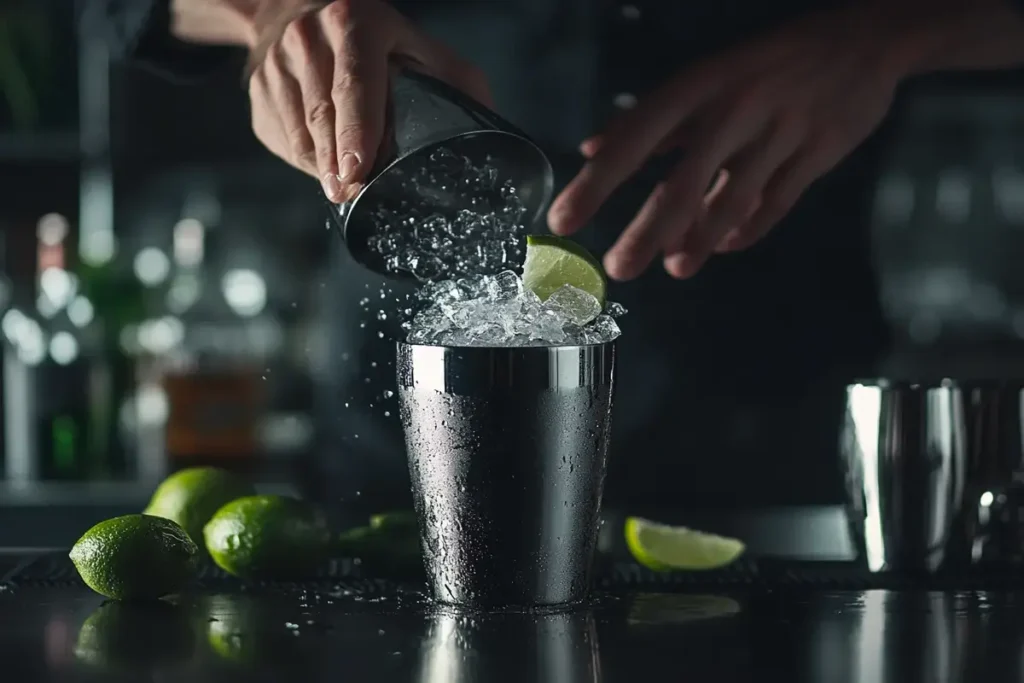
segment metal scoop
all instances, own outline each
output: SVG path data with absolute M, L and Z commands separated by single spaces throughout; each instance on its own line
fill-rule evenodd
M 440 150 L 451 153 L 478 167 L 494 169 L 500 182 L 513 188 L 523 207 L 522 224 L 532 225 L 550 199 L 553 191 L 553 170 L 548 158 L 528 136 L 487 108 L 437 79 L 409 70 L 401 70 L 393 77 L 388 127 L 369 181 L 353 200 L 342 204 L 331 204 L 331 216 L 354 259 L 371 270 L 390 277 L 409 277 L 411 273 L 390 268 L 380 253 L 371 246 L 378 227 L 377 211 L 383 207 L 398 211 L 403 207 L 415 207 L 449 216 L 471 206 L 472 197 L 461 191 L 458 184 L 415 184 L 407 181 L 411 174 L 431 167 L 432 157 Z

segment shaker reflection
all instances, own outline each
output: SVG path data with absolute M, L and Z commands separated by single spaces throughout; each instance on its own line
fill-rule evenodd
M 977 599 L 974 594 L 929 593 L 922 592 L 898 593 L 883 591 L 868 591 L 846 609 L 857 617 L 853 624 L 851 648 L 836 648 L 853 652 L 852 661 L 833 660 L 819 672 L 840 683 L 848 674 L 850 683 L 953 683 L 964 680 L 967 673 L 966 661 L 970 655 L 970 633 L 978 628 L 979 623 L 963 619 L 963 613 L 978 614 L 977 606 L 965 604 Z M 1007 664 L 1005 659 L 999 666 Z
M 595 623 L 591 611 L 543 614 L 529 613 L 466 614 L 444 611 L 431 615 L 429 633 L 422 650 L 419 683 L 468 683 L 505 681 L 547 683 L 597 683 L 602 680 Z

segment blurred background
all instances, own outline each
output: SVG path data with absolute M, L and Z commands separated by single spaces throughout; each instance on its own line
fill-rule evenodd
M 112 67 L 105 43 L 80 37 L 71 2 L 0 3 L 0 318 L 2 322 L 2 442 L 0 499 L 8 506 L 58 507 L 63 504 L 136 505 L 167 472 L 187 464 L 215 464 L 247 472 L 269 483 L 292 481 L 312 442 L 311 385 L 322 351 L 315 344 L 326 250 L 339 248 L 338 238 L 325 229 L 325 212 L 314 183 L 270 157 L 253 139 L 237 69 L 200 86 L 199 97 L 182 98 L 175 87 L 147 73 Z
M 247 472 L 268 487 L 286 488 L 316 476 L 311 464 L 319 441 L 314 416 L 319 381 L 345 349 L 327 347 L 323 312 L 331 297 L 328 275 L 339 237 L 324 228 L 326 215 L 314 183 L 269 155 L 253 138 L 238 69 L 196 85 L 176 85 L 140 70 L 112 64 L 104 42 L 81 36 L 67 0 L 0 3 L 0 309 L 2 350 L 0 407 L 0 545 L 62 545 L 74 540 L 88 518 L 102 519 L 115 509 L 139 509 L 161 477 L 183 465 L 214 464 Z M 886 163 L 878 175 L 872 209 L 876 264 L 887 313 L 898 340 L 888 364 L 905 372 L 958 364 L 1016 373 L 1024 363 L 1024 87 L 1018 75 L 964 83 L 942 78 L 920 84 L 897 117 Z

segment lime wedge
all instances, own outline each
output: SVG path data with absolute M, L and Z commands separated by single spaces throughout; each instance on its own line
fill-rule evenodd
M 555 291 L 567 284 L 593 295 L 603 307 L 606 300 L 607 281 L 602 267 L 598 260 L 584 248 L 571 240 L 553 236 L 529 235 L 527 239 L 527 247 L 523 275 L 524 286 L 535 293 L 541 300 L 545 300 Z
M 741 541 L 680 527 L 661 524 L 640 518 L 628 517 L 625 524 L 625 537 L 627 545 L 637 562 L 655 571 L 685 570 L 708 570 L 723 567 L 733 562 L 745 551 L 745 545 Z

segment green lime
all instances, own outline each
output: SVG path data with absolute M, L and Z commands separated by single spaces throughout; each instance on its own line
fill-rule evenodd
M 417 520 L 414 511 L 394 511 L 385 513 L 375 514 L 370 517 L 370 527 L 377 530 L 404 533 L 410 533 L 414 534 L 418 533 Z
M 606 300 L 607 281 L 603 268 L 597 259 L 584 248 L 571 240 L 549 235 L 528 235 L 526 254 L 522 279 L 525 287 L 535 293 L 540 299 L 545 300 L 553 293 L 566 284 L 593 295 L 603 307 Z
M 641 564 L 656 571 L 681 570 L 708 570 L 723 567 L 733 562 L 744 552 L 745 546 L 741 541 L 701 532 L 682 527 L 670 526 L 635 517 L 628 517 L 625 524 L 625 538 L 632 555 Z
M 245 578 L 301 578 L 311 575 L 330 555 L 332 538 L 325 519 L 314 506 L 293 498 L 270 495 L 258 495 L 233 500 L 216 512 L 204 528 L 204 536 L 207 549 L 215 563 L 230 574 Z
M 122 600 L 137 600 L 156 599 L 179 591 L 192 578 L 199 549 L 185 531 L 175 522 L 159 517 L 140 514 L 131 514 L 104 521 L 92 527 L 76 542 L 69 555 L 84 582 L 97 593 L 110 598 Z
M 178 471 L 163 481 L 154 493 L 144 513 L 169 519 L 176 522 L 187 531 L 197 545 L 203 546 L 203 528 L 216 511 L 225 504 L 235 499 L 256 494 L 253 486 L 232 473 L 215 467 L 198 467 Z
M 336 550 L 340 556 L 360 559 L 364 566 L 374 571 L 390 573 L 405 573 L 422 568 L 422 557 L 420 540 L 415 518 L 410 521 L 407 517 L 410 513 L 388 513 L 384 515 L 373 515 L 370 526 L 351 529 L 341 534 L 337 539 Z
M 145 603 L 129 603 L 108 601 L 93 611 L 83 623 L 79 631 L 74 651 L 77 660 L 102 671 L 114 673 L 147 672 L 180 664 L 189 660 L 193 653 L 196 639 L 196 630 L 187 610 L 164 601 Z

